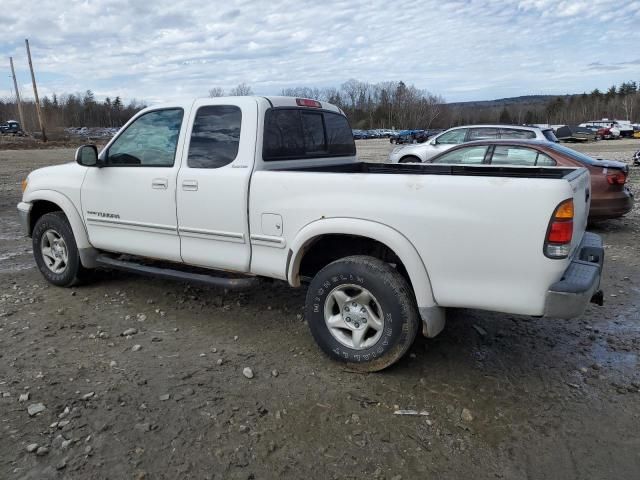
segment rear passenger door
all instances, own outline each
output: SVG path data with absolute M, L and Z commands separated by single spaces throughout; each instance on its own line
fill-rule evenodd
M 256 100 L 249 97 L 235 98 L 232 103 L 223 99 L 207 99 L 197 100 L 192 108 L 183 156 L 183 163 L 178 174 L 177 189 L 177 215 L 182 259 L 186 264 L 245 272 L 249 270 L 250 250 L 248 223 L 248 190 L 255 152 L 258 110 Z

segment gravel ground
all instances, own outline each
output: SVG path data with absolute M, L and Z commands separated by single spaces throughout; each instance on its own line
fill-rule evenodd
M 118 273 L 102 273 L 92 284 L 68 290 L 47 285 L 33 265 L 30 241 L 21 237 L 14 205 L 19 201 L 19 182 L 31 169 L 72 159 L 73 149 L 20 151 L 0 150 L 0 479 L 213 478 L 294 478 L 411 479 L 415 478 L 598 479 L 640 478 L 640 374 L 638 369 L 640 284 L 639 219 L 638 208 L 622 219 L 599 223 L 594 230 L 605 237 L 607 256 L 602 283 L 606 299 L 605 307 L 590 306 L 584 316 L 573 321 L 546 320 L 469 310 L 450 310 L 446 330 L 434 340 L 418 339 L 406 359 L 380 374 L 360 375 L 347 372 L 318 353 L 302 317 L 305 292 L 278 282 L 264 283 L 257 289 L 235 293 Z M 577 147 L 595 156 L 629 161 L 640 142 L 610 141 Z M 361 159 L 384 161 L 391 145 L 381 140 L 358 142 Z M 631 171 L 632 187 L 638 189 L 640 169 Z M 400 409 L 417 411 L 418 415 L 395 415 Z

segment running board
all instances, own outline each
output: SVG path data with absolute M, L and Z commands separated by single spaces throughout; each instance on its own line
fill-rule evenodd
M 130 261 L 119 260 L 106 255 L 101 254 L 96 257 L 95 261 L 97 266 L 150 276 L 157 278 L 199 283 L 212 286 L 234 289 L 248 288 L 254 286 L 258 283 L 258 277 L 234 278 L 216 277 L 211 275 L 189 272 L 167 268 L 161 268 L 142 264 Z

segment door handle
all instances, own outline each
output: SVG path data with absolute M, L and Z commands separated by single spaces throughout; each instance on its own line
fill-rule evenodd
M 198 182 L 195 180 L 184 180 L 182 183 L 182 189 L 186 191 L 197 191 L 198 189 Z
M 157 189 L 167 189 L 168 187 L 168 179 L 164 178 L 156 178 L 152 180 L 152 188 Z

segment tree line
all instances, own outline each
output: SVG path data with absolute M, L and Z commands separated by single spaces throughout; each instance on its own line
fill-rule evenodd
M 83 94 L 70 94 L 46 96 L 40 100 L 45 123 L 49 129 L 69 127 L 120 127 L 132 116 L 146 106 L 134 99 L 125 104 L 119 95 L 112 98 L 108 97 L 100 101 L 95 99 L 95 95 L 90 89 Z M 21 126 L 27 131 L 34 132 L 39 130 L 37 115 L 34 100 L 22 101 L 22 107 L 25 125 Z M 10 119 L 19 120 L 19 113 L 15 99 L 0 99 L 0 121 L 5 121 Z
M 636 121 L 640 115 L 640 85 L 634 81 L 624 82 L 603 92 L 597 89 L 587 93 L 558 96 L 534 96 L 483 102 L 446 103 L 443 97 L 400 81 L 372 83 L 351 79 L 337 87 L 319 88 L 302 86 L 282 89 L 280 95 L 309 98 L 329 102 L 338 106 L 345 112 L 353 128 L 363 129 L 384 128 L 404 129 L 409 128 L 448 128 L 455 125 L 486 123 L 521 124 L 543 123 L 552 124 L 576 124 L 605 117 Z M 134 99 L 125 104 L 119 96 L 97 100 L 90 89 L 83 94 L 70 94 L 45 96 L 42 100 L 42 108 L 47 128 L 66 127 L 120 127 L 133 115 L 146 105 Z M 227 95 L 253 95 L 253 89 L 244 82 L 228 91 L 219 87 L 211 88 L 208 93 L 212 98 Z M 38 125 L 34 101 L 27 101 L 22 103 L 25 120 L 24 128 L 28 131 L 38 131 Z M 0 99 L 0 121 L 18 118 L 17 106 L 14 99 Z
M 566 124 L 573 125 L 603 118 L 637 121 L 640 114 L 640 85 L 634 81 L 622 82 L 619 86 L 612 85 L 605 93 L 596 88 L 589 93 L 548 97 L 544 97 L 542 101 L 535 98 L 531 101 L 528 96 L 517 99 L 505 99 L 503 104 L 496 102 L 478 102 L 478 104 L 450 104 L 450 125 L 483 123 L 530 124 L 546 124 L 557 125 Z

